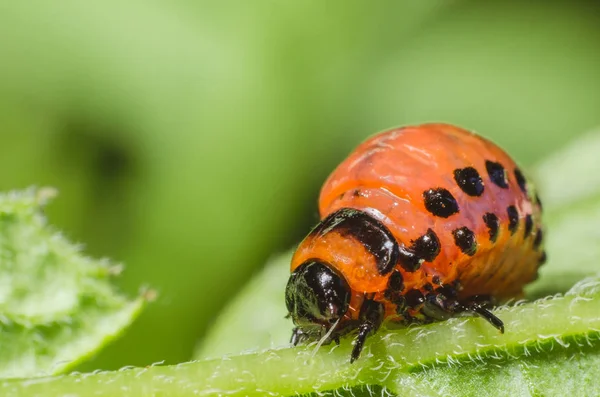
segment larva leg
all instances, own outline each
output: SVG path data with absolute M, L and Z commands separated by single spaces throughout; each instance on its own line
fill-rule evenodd
M 351 363 L 358 359 L 364 346 L 364 343 L 368 335 L 376 331 L 380 326 L 384 318 L 384 307 L 382 303 L 369 299 L 365 299 L 360 309 L 359 318 L 360 324 L 358 327 L 358 334 L 351 356 Z

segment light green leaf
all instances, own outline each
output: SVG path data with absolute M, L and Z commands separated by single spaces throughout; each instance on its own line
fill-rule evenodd
M 283 292 L 289 276 L 289 266 L 292 253 L 289 252 L 278 256 L 268 263 L 262 272 L 256 275 L 243 289 L 221 314 L 214 324 L 195 354 L 196 358 L 219 357 L 225 354 L 235 354 L 243 351 L 285 346 L 291 335 L 290 320 L 285 318 L 287 312 L 283 298 Z
M 121 332 L 138 315 L 144 304 L 143 296 L 131 301 L 115 292 L 109 278 L 119 273 L 120 267 L 105 260 L 93 260 L 82 255 L 79 247 L 69 242 L 60 234 L 47 225 L 43 212 L 43 206 L 53 193 L 52 189 L 30 190 L 23 192 L 14 192 L 0 195 L 0 377 L 26 377 L 61 373 L 88 357 Z
M 540 189 L 545 212 L 544 217 L 547 227 L 544 233 L 549 261 L 540 270 L 540 279 L 527 288 L 528 295 L 532 298 L 544 296 L 559 292 L 565 292 L 576 282 L 600 271 L 599 256 L 600 230 L 597 226 L 600 219 L 600 172 L 598 172 L 598 155 L 600 151 L 600 128 L 585 135 L 543 161 L 535 168 L 534 177 Z
M 600 149 L 599 128 L 577 139 L 566 147 L 543 160 L 535 169 L 535 178 L 541 188 L 544 206 L 551 215 L 562 207 L 567 206 L 573 206 L 584 201 L 597 202 L 600 198 L 600 173 L 598 168 Z

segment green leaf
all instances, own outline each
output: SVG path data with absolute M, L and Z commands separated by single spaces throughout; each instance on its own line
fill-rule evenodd
M 289 276 L 289 268 L 292 252 L 288 252 L 275 258 L 267 264 L 263 271 L 255 276 L 223 311 L 199 346 L 195 354 L 195 358 L 218 357 L 228 354 L 233 354 L 249 350 L 255 350 L 283 346 L 288 342 L 291 334 L 290 320 L 285 318 L 287 314 L 283 292 Z
M 368 385 L 378 385 L 397 395 L 416 396 L 465 395 L 492 396 L 536 395 L 536 390 L 551 394 L 576 390 L 583 395 L 597 395 L 600 391 L 600 384 L 593 381 L 600 360 L 598 339 L 600 335 L 600 276 L 581 281 L 565 296 L 499 309 L 498 313 L 507 324 L 507 334 L 501 335 L 479 318 L 455 318 L 443 323 L 380 332 L 369 341 L 363 356 L 355 364 L 349 364 L 350 340 L 344 340 L 340 346 L 325 346 L 315 353 L 314 346 L 275 349 L 172 366 L 141 368 L 95 374 L 77 374 L 34 381 L 7 381 L 0 383 L 2 396 L 33 395 L 55 396 L 64 395 L 117 396 L 126 391 L 128 396 L 184 396 L 225 394 L 234 396 L 273 395 L 290 395 L 315 391 L 340 390 Z M 577 376 L 577 380 L 554 386 L 557 372 Z
M 600 236 L 597 225 L 600 220 L 600 173 L 596 172 L 600 147 L 600 128 L 581 137 L 560 151 L 550 156 L 535 168 L 534 177 L 540 189 L 545 212 L 544 217 L 547 228 L 544 235 L 549 260 L 540 270 L 540 280 L 527 287 L 528 297 L 537 298 L 568 290 L 576 282 L 600 271 L 598 264 Z
M 50 189 L 30 190 L 23 192 L 13 192 L 0 195 L 0 378 L 26 377 L 61 373 L 85 359 L 119 334 L 138 315 L 144 304 L 144 295 L 132 301 L 117 294 L 109 280 L 120 271 L 120 267 L 105 260 L 93 260 L 82 255 L 79 247 L 69 242 L 60 234 L 47 225 L 42 208 L 54 192 Z
M 582 136 L 560 151 L 548 157 L 535 168 L 535 178 L 541 189 L 544 206 L 551 217 L 563 207 L 574 207 L 578 204 L 584 202 L 597 203 L 600 199 L 600 172 L 597 172 L 598 162 L 598 155 L 600 151 L 600 129 L 596 129 Z

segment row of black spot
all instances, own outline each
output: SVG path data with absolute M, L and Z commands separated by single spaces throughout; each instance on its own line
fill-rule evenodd
M 460 211 L 455 197 L 446 189 L 440 188 L 426 190 L 423 194 L 425 207 L 432 214 L 439 217 L 446 218 Z M 464 193 L 473 197 L 478 197 L 482 195 L 484 191 L 484 183 L 478 171 L 473 167 L 466 167 L 453 170 L 454 178 L 457 184 Z M 509 188 L 506 170 L 500 163 L 486 160 L 485 164 L 488 175 L 491 181 L 497 186 L 504 189 Z M 523 193 L 527 194 L 527 184 L 525 178 L 519 169 L 515 167 L 514 174 L 516 181 Z
M 400 263 L 404 270 L 411 272 L 417 271 L 423 261 L 433 262 L 440 252 L 441 244 L 435 232 L 430 228 L 426 233 L 412 242 L 411 246 L 407 247 L 400 247 Z M 455 245 L 465 254 L 472 256 L 477 252 L 477 242 L 475 233 L 466 226 L 452 230 L 452 234 L 454 238 Z M 496 243 L 500 230 L 500 220 L 496 214 L 489 212 L 484 214 L 482 218 L 488 229 L 489 240 L 493 243 Z M 512 236 L 516 233 L 519 227 L 519 214 L 517 208 L 513 205 L 507 207 L 506 211 L 509 218 L 508 229 Z M 533 227 L 533 220 L 531 214 L 527 214 L 524 219 L 524 234 L 525 238 L 531 234 Z M 542 241 L 542 232 L 540 228 L 536 234 L 533 246 L 537 249 Z
M 445 188 L 432 188 L 423 193 L 425 207 L 432 215 L 447 218 L 459 212 L 459 207 L 455 197 Z M 469 196 L 478 197 L 482 195 L 484 190 L 484 183 L 478 171 L 473 167 L 467 167 L 454 170 L 454 179 L 461 190 Z M 457 246 L 465 253 L 469 255 L 474 255 L 477 248 L 476 237 L 474 233 L 466 227 L 456 229 L 452 232 Z M 498 187 L 505 189 L 509 188 L 506 170 L 503 165 L 486 159 L 485 166 L 490 180 Z M 482 217 L 488 229 L 490 241 L 495 242 L 499 231 L 499 219 L 494 213 L 487 213 Z M 512 235 L 518 230 L 519 214 L 516 206 L 512 205 L 506 209 L 509 221 L 508 228 Z M 527 194 L 527 184 L 525 178 L 520 170 L 515 167 L 514 174 L 516 181 L 523 193 Z M 529 213 L 525 218 L 525 235 L 527 236 L 531 233 L 533 226 L 533 219 Z M 535 247 L 541 243 L 541 230 L 536 235 Z M 541 207 L 541 202 L 536 195 L 537 204 Z
M 472 167 L 454 169 L 454 178 L 462 190 L 470 196 L 480 196 L 483 192 L 483 182 L 476 169 Z M 508 189 L 508 180 L 506 172 L 503 165 L 494 161 L 486 160 L 485 163 L 485 168 L 492 183 L 497 186 L 503 189 Z M 519 187 L 523 193 L 527 194 L 527 182 L 520 169 L 515 168 L 514 172 L 515 178 Z
M 476 236 L 471 230 L 466 227 L 462 227 L 454 230 L 452 233 L 455 239 L 455 243 L 461 250 L 464 253 L 471 256 L 475 254 L 477 247 Z M 489 240 L 493 243 L 497 241 L 500 229 L 500 222 L 498 216 L 493 213 L 489 212 L 484 214 L 482 218 L 488 229 Z M 507 207 L 507 213 L 509 221 L 508 229 L 512 236 L 516 233 L 519 227 L 519 214 L 517 208 L 513 205 Z M 531 214 L 527 214 L 524 219 L 524 237 L 526 238 L 531 234 L 533 227 L 533 219 Z M 541 243 L 542 239 L 542 232 L 540 228 L 536 234 L 533 246 L 537 249 Z

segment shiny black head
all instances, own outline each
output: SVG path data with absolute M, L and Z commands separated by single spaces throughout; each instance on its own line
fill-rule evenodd
M 286 302 L 287 308 L 296 326 L 310 326 L 319 325 L 328 328 L 346 313 L 348 309 L 351 295 L 351 290 L 345 279 L 326 264 L 313 260 L 309 260 L 300 265 L 291 275 L 286 288 Z

